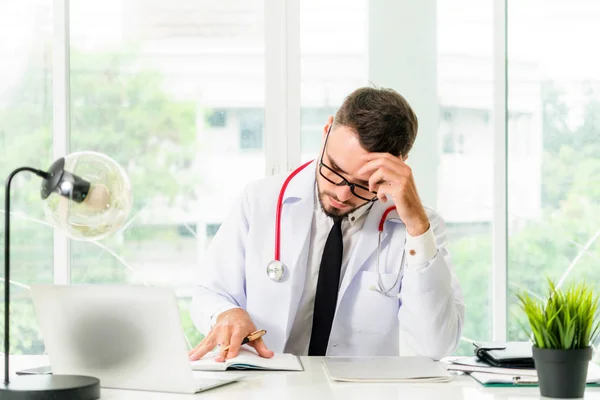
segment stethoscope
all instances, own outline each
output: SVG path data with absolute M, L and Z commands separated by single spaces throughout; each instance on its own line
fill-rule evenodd
M 292 179 L 300 172 L 314 161 L 309 161 L 296 169 L 286 178 L 280 190 L 277 203 L 275 225 L 275 241 L 274 258 L 267 266 L 267 275 L 272 281 L 277 282 L 281 281 L 284 276 L 286 267 L 280 260 L 281 216 L 283 200 L 287 187 Z M 400 295 L 392 293 L 399 282 L 404 264 L 405 256 L 404 249 L 402 254 L 400 266 L 394 283 L 391 287 L 386 288 L 382 281 L 380 271 L 379 265 L 381 242 L 382 233 L 387 216 L 391 211 L 395 210 L 395 206 L 391 206 L 384 211 L 378 227 L 378 239 L 376 265 L 376 272 L 378 277 L 377 286 L 370 286 L 369 289 L 389 297 L 397 297 Z

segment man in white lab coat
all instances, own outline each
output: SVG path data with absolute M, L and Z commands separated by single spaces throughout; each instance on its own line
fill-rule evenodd
M 374 356 L 411 353 L 438 359 L 452 353 L 459 343 L 464 319 L 464 303 L 447 248 L 447 238 L 441 217 L 421 204 L 410 167 L 404 163 L 417 135 L 417 118 L 407 101 L 395 91 L 388 89 L 360 88 L 349 95 L 335 115 L 324 125 L 322 145 L 317 159 L 288 175 L 269 177 L 248 185 L 211 243 L 208 257 L 199 272 L 201 282 L 193 298 L 190 315 L 198 329 L 208 335 L 190 354 L 190 360 L 198 359 L 217 346 L 228 351 L 221 351 L 217 360 L 235 357 L 244 338 L 256 329 L 267 329 L 266 336 L 250 343 L 262 357 L 272 357 L 273 351 L 307 355 Z M 267 265 L 275 258 L 281 261 L 267 270 Z M 281 209 L 280 221 L 276 224 L 278 204 Z M 399 349 L 399 335 L 407 348 Z

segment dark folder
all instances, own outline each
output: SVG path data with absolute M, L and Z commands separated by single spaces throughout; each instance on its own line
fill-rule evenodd
M 505 368 L 530 369 L 535 368 L 534 362 L 532 356 L 532 344 L 528 342 L 507 342 L 503 343 L 493 342 L 485 343 L 474 343 L 476 356 L 482 361 L 494 367 Z

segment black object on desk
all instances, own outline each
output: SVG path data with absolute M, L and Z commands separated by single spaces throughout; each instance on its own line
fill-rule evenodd
M 528 342 L 506 342 L 502 343 L 494 342 L 488 342 L 484 343 L 474 343 L 475 349 L 475 355 L 482 361 L 494 367 L 504 368 L 527 369 L 533 369 L 535 367 L 532 355 L 532 344 Z

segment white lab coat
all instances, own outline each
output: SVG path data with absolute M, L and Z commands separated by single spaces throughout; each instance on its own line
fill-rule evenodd
M 302 295 L 308 256 L 310 232 L 314 205 L 315 162 L 313 162 L 291 180 L 284 196 L 281 220 L 281 260 L 286 267 L 284 278 L 278 282 L 271 281 L 266 273 L 267 264 L 274 258 L 275 219 L 277 200 L 286 175 L 270 177 L 253 183 L 247 187 L 211 243 L 207 257 L 199 272 L 200 286 L 196 289 L 191 307 L 191 317 L 198 329 L 205 333 L 210 330 L 213 316 L 229 308 L 240 306 L 248 312 L 258 329 L 267 329 L 267 334 L 263 338 L 268 347 L 277 353 L 284 350 Z M 377 285 L 376 256 L 378 225 L 384 210 L 391 205 L 376 201 L 368 214 L 340 286 L 336 311 L 326 355 L 364 356 L 399 355 L 399 332 L 408 349 L 403 349 L 402 354 L 416 354 L 438 359 L 452 353 L 459 343 L 464 319 L 464 305 L 461 291 L 450 260 L 443 221 L 431 210 L 427 210 L 438 248 L 437 256 L 423 269 L 405 268 L 400 284 L 395 288 L 396 297 L 387 297 L 370 289 Z M 380 261 L 380 267 L 384 287 L 394 284 L 399 269 L 406 231 L 394 211 L 387 217 L 382 238 Z

